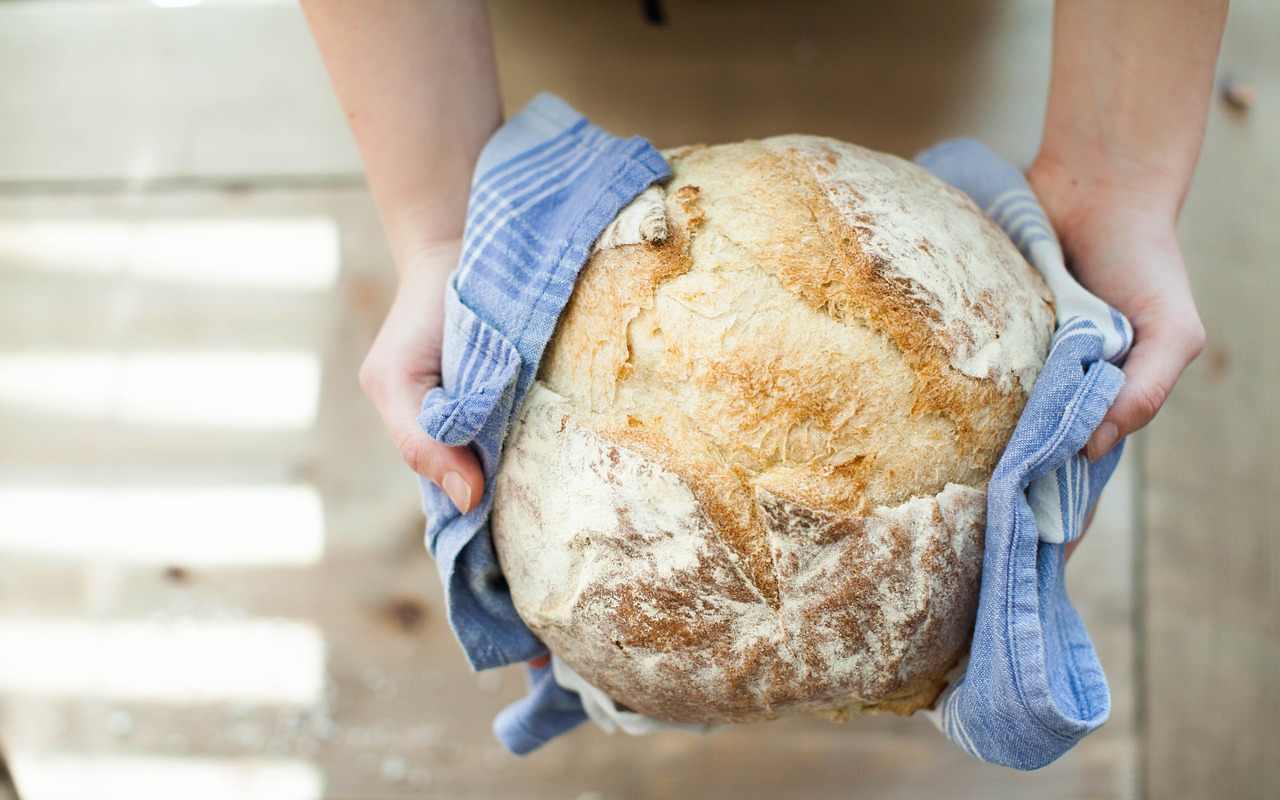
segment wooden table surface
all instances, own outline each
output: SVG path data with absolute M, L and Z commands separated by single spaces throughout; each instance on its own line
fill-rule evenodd
M 1270 500 L 1280 494 L 1277 323 L 1269 305 L 1280 290 L 1280 6 L 1256 0 L 1233 7 L 1220 68 L 1255 86 L 1258 100 L 1247 114 L 1214 102 L 1202 165 L 1184 214 L 1182 238 L 1211 343 L 1156 422 L 1131 448 L 1069 573 L 1071 590 L 1099 647 L 1114 695 L 1111 722 L 1071 753 L 1039 773 L 1019 774 L 967 759 L 920 719 L 868 718 L 841 725 L 800 719 L 738 728 L 711 736 L 608 737 L 585 726 L 526 760 L 507 756 L 488 732 L 493 713 L 523 691 L 518 670 L 471 674 L 448 632 L 433 566 L 422 547 L 417 494 L 355 384 L 354 373 L 390 299 L 394 277 L 351 142 L 297 8 L 287 2 L 209 3 L 180 9 L 126 2 L 0 4 L 0 554 L 0 742 L 22 798 L 73 797 L 807 798 L 1034 797 L 1047 798 L 1271 798 L 1280 796 L 1280 749 L 1267 724 L 1280 717 L 1280 539 Z M 1024 163 L 1036 151 L 1048 71 L 1050 4 L 1042 2 L 724 4 L 668 0 L 666 27 L 646 26 L 637 3 L 500 1 L 492 4 L 506 104 L 514 111 L 538 89 L 554 90 L 614 132 L 646 134 L 661 146 L 793 132 L 821 133 L 906 155 L 944 136 L 974 135 Z M 154 375 L 186 375 L 176 387 Z

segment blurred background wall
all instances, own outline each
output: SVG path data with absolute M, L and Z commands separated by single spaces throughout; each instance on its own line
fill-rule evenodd
M 1250 110 L 1214 100 L 1201 168 L 1184 215 L 1183 240 L 1211 343 L 1156 422 L 1131 448 L 1069 576 L 1112 683 L 1114 712 L 1108 726 L 1039 774 L 1021 775 L 970 761 L 921 720 L 783 721 L 709 736 L 608 737 L 586 727 L 524 761 L 506 755 L 488 733 L 492 713 L 523 691 L 519 670 L 470 674 L 447 629 L 434 570 L 422 546 L 416 490 L 358 390 L 353 375 L 391 297 L 393 274 L 348 132 L 297 7 L 277 0 L 23 1 L 0 2 L 0 748 L 22 797 L 809 798 L 1036 797 L 1049 798 L 1280 797 L 1280 749 L 1270 728 L 1280 716 L 1280 528 L 1272 501 L 1280 492 L 1276 297 L 1280 292 L 1280 6 L 1261 0 L 1235 2 L 1219 67 L 1257 92 Z M 491 3 L 508 110 L 549 88 L 616 133 L 643 133 L 661 146 L 797 132 L 826 134 L 906 155 L 944 136 L 974 135 L 1023 163 L 1036 151 L 1047 83 L 1051 5 L 1046 2 L 769 3 L 668 0 L 664 27 L 646 24 L 638 2 Z

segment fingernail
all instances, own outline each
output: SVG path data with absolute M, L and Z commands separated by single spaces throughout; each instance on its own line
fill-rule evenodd
M 442 487 L 459 511 L 465 513 L 470 510 L 471 488 L 458 472 L 451 472 L 445 474 L 442 483 Z
M 1110 422 L 1103 422 L 1091 437 L 1086 446 L 1086 456 L 1090 462 L 1098 460 L 1109 452 L 1115 444 L 1118 437 L 1118 430 L 1115 424 Z

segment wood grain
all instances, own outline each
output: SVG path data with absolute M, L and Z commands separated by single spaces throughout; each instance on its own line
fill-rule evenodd
M 1280 14 L 1273 3 L 1233 3 L 1220 69 L 1254 85 L 1265 99 L 1243 115 L 1215 101 L 1196 183 L 1184 213 L 1181 233 L 1192 282 L 1211 343 L 1205 355 L 1189 370 L 1145 438 L 1144 538 L 1146 723 L 1143 763 L 1148 798 L 1272 798 L 1280 796 L 1280 748 L 1273 731 L 1280 714 L 1280 517 L 1274 502 L 1280 491 L 1280 421 L 1276 393 L 1280 385 L 1280 328 L 1274 308 L 1280 285 L 1275 253 L 1280 246 L 1280 154 L 1275 145 L 1280 129 Z

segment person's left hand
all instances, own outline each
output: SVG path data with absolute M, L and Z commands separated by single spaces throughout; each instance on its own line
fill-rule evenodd
M 478 460 L 468 446 L 452 447 L 429 438 L 416 421 L 425 394 L 440 383 L 445 290 L 450 272 L 456 264 L 461 245 L 458 239 L 424 248 L 405 264 L 393 304 L 359 371 L 360 384 L 380 414 L 389 435 L 408 467 L 442 488 L 460 512 L 468 512 L 482 496 L 485 481 Z

